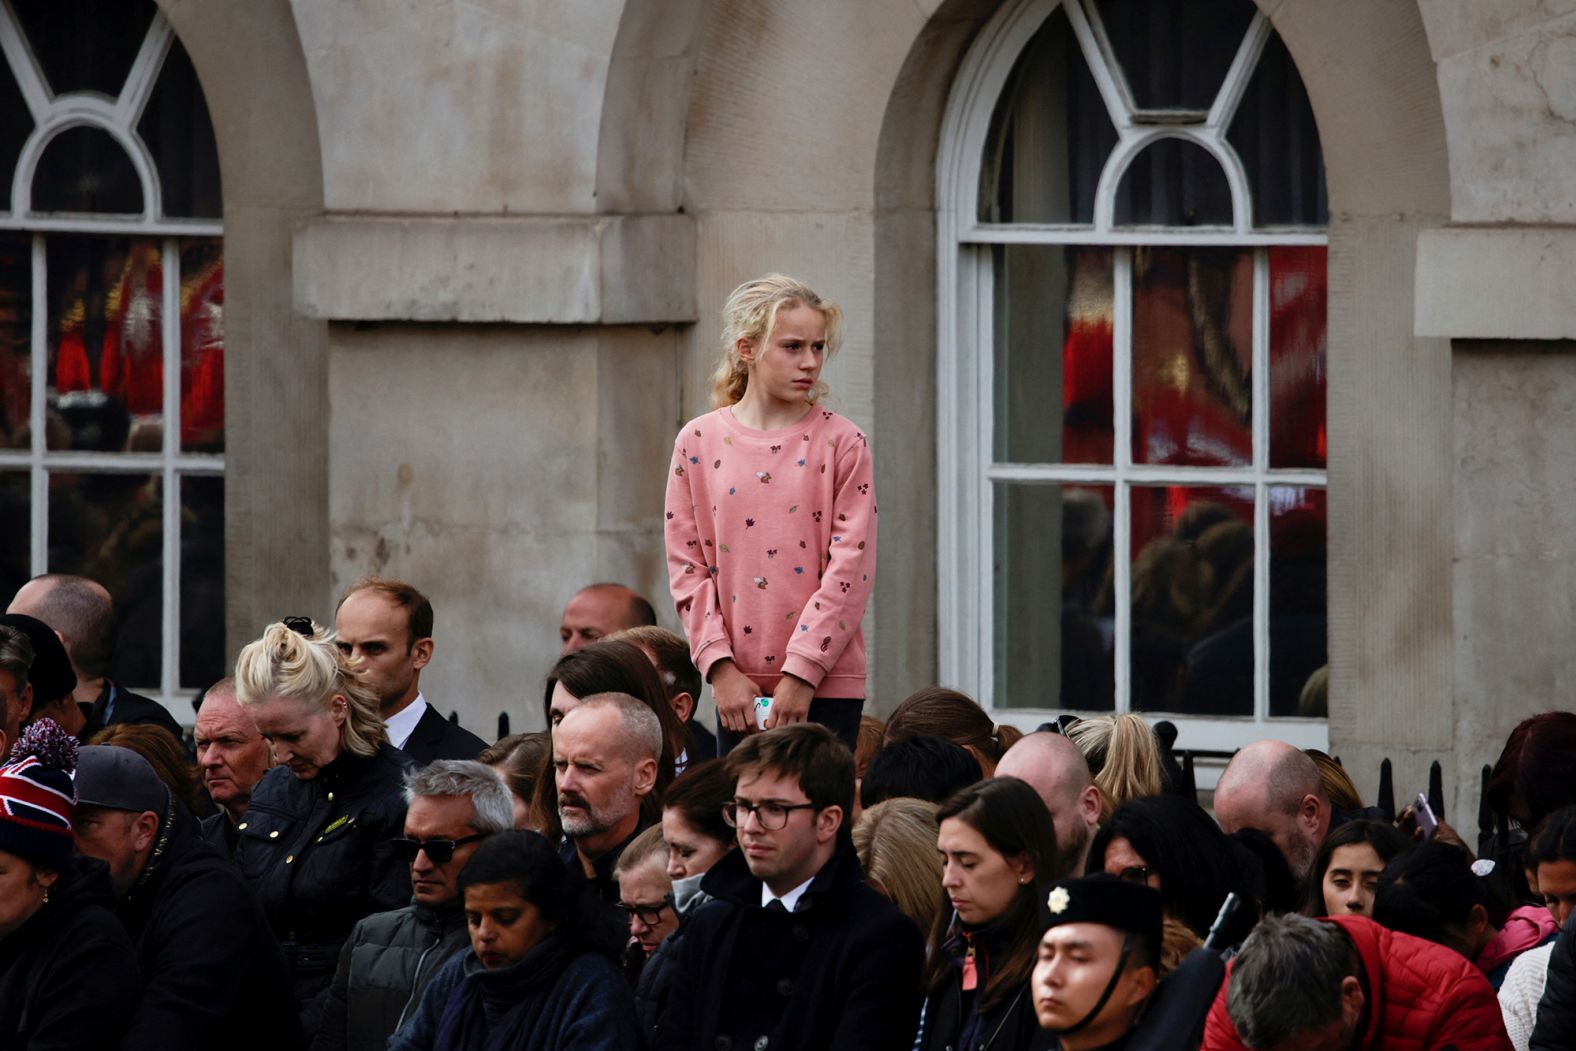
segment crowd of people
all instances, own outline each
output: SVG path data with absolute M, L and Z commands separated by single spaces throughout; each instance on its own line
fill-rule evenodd
M 27 583 L 0 624 L 0 1047 L 27 1048 L 505 1049 L 961 1051 L 1167 1049 L 1548 1048 L 1576 1046 L 1576 935 L 1560 936 L 1576 902 L 1576 787 L 1564 765 L 1576 744 L 1576 713 L 1540 714 L 1512 732 L 1487 789 L 1498 823 L 1474 850 L 1439 816 L 1406 811 L 1394 823 L 1367 806 L 1335 760 L 1268 739 L 1237 750 L 1202 807 L 1149 724 L 1133 714 L 1058 720 L 1028 734 L 995 722 L 972 697 L 938 685 L 904 698 L 883 722 L 866 710 L 862 615 L 873 577 L 876 511 L 867 442 L 849 422 L 818 407 L 821 365 L 836 345 L 837 309 L 798 283 L 776 276 L 742 286 L 728 302 L 717 411 L 687 424 L 676 442 L 666 513 L 672 601 L 685 635 L 661 628 L 652 603 L 617 583 L 582 588 L 563 610 L 560 657 L 542 686 L 542 730 L 487 743 L 443 718 L 420 688 L 435 651 L 434 607 L 411 583 L 368 576 L 346 588 L 330 622 L 286 616 L 241 650 L 232 674 L 200 695 L 189 747 L 167 711 L 104 677 L 115 621 L 110 595 L 90 579 L 53 575 Z M 714 728 L 696 716 L 707 683 L 716 701 Z

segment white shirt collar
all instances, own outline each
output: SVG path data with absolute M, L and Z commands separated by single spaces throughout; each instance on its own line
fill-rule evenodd
M 418 692 L 417 696 L 403 709 L 387 719 L 385 723 L 390 743 L 397 748 L 403 748 L 428 707 L 422 694 Z
M 813 876 L 779 897 L 773 894 L 767 885 L 763 881 L 762 888 L 761 905 L 764 909 L 774 900 L 781 901 L 785 909 L 791 913 L 795 911 L 798 902 L 810 885 L 814 878 Z

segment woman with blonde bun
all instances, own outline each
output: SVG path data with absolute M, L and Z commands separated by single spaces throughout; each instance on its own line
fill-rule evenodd
M 261 637 L 242 649 L 235 668 L 237 699 L 269 743 L 277 764 L 258 783 L 238 832 L 237 862 L 255 889 L 290 964 L 308 1038 L 315 1034 L 342 946 L 357 921 L 373 913 L 404 907 L 411 901 L 410 858 L 397 854 L 394 841 L 404 835 L 403 776 L 411 762 L 388 743 L 375 692 L 354 659 L 340 650 L 332 633 L 302 617 L 270 624 Z

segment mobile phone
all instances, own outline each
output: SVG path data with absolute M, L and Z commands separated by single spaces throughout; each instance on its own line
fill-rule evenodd
M 1418 827 L 1422 829 L 1424 840 L 1431 839 L 1438 827 L 1438 821 L 1428 801 L 1426 794 L 1420 792 L 1415 799 L 1414 812 Z

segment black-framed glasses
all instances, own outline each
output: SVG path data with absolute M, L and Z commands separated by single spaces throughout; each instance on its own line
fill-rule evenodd
M 656 927 L 661 921 L 663 911 L 673 906 L 674 899 L 671 893 L 665 895 L 660 902 L 652 904 L 645 904 L 618 902 L 616 906 L 627 918 L 636 917 L 647 927 Z
M 1129 866 L 1119 871 L 1118 878 L 1123 881 L 1139 884 L 1147 884 L 1148 876 L 1158 870 L 1147 866 Z
M 408 864 L 414 862 L 418 853 L 425 851 L 429 859 L 435 864 L 445 864 L 452 860 L 456 849 L 460 846 L 487 838 L 485 834 L 475 834 L 458 839 L 431 839 L 423 841 L 410 838 L 396 838 L 391 841 L 396 856 Z
M 741 827 L 752 813 L 765 831 L 776 831 L 784 828 L 792 812 L 803 809 L 819 809 L 814 803 L 786 804 L 767 800 L 756 805 L 740 799 L 722 805 L 721 811 L 725 822 L 731 827 Z
M 300 616 L 284 616 L 282 620 L 283 625 L 288 629 L 308 638 L 314 636 L 314 626 L 310 617 Z

